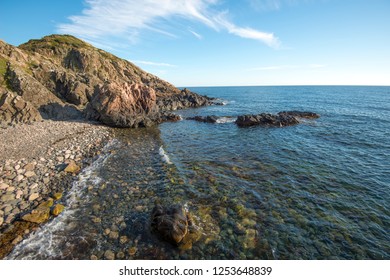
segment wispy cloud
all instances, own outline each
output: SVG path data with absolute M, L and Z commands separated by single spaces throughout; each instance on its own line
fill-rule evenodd
M 190 29 L 188 31 L 192 34 L 198 39 L 200 40 L 203 39 L 203 36 L 196 32 Z
M 326 67 L 326 65 L 320 64 L 310 64 L 306 65 L 280 65 L 266 66 L 251 68 L 247 70 L 252 71 L 270 71 L 279 70 L 298 69 L 315 69 L 322 68 Z
M 271 47 L 276 48 L 280 46 L 280 42 L 278 38 L 273 35 L 275 34 L 271 33 L 264 32 L 247 27 L 238 27 L 226 18 L 226 11 L 214 17 L 214 21 L 218 23 L 222 27 L 226 29 L 230 33 L 236 35 L 240 37 L 245 38 L 261 41 Z
M 155 62 L 148 61 L 136 60 L 131 61 L 136 64 L 145 65 L 153 66 L 166 67 L 177 67 L 177 65 L 175 65 L 167 63 Z
M 264 32 L 250 27 L 241 27 L 236 25 L 231 21 L 227 19 L 226 12 L 217 10 L 216 9 L 219 0 L 145 0 L 141 1 L 137 0 L 85 0 L 86 8 L 82 11 L 81 15 L 76 15 L 69 17 L 70 23 L 64 23 L 57 26 L 58 31 L 62 33 L 72 34 L 88 41 L 105 41 L 99 43 L 108 45 L 106 38 L 121 37 L 132 43 L 137 41 L 138 36 L 141 30 L 149 30 L 163 34 L 167 36 L 175 37 L 176 35 L 172 33 L 172 24 L 177 20 L 186 20 L 194 22 L 198 22 L 218 32 L 225 31 L 242 38 L 258 40 L 272 47 L 277 47 L 280 41 L 271 33 Z M 203 37 L 194 31 L 190 30 L 193 35 L 199 39 Z

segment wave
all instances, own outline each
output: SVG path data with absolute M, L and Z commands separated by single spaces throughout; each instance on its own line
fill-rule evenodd
M 231 123 L 235 122 L 237 118 L 235 117 L 221 117 L 217 119 L 216 122 L 217 123 L 221 124 L 226 123 Z
M 163 148 L 163 147 L 162 145 L 159 149 L 159 154 L 164 162 L 168 164 L 173 164 L 170 160 L 169 156 L 167 154 Z

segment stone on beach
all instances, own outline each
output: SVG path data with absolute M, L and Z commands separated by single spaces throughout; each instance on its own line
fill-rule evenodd
M 33 201 L 37 199 L 39 196 L 39 194 L 37 193 L 32 193 L 29 197 L 28 201 L 29 199 L 29 201 Z
M 50 215 L 50 207 L 42 207 L 40 208 L 34 209 L 31 213 L 27 214 L 22 217 L 22 220 L 39 224 L 46 222 L 49 219 Z
M 80 171 L 80 167 L 75 163 L 76 162 L 72 160 L 72 161 L 69 162 L 69 163 L 64 170 L 65 172 L 72 173 L 78 173 Z
M 60 204 L 56 204 L 51 211 L 52 215 L 57 216 L 64 211 L 65 207 L 64 205 Z

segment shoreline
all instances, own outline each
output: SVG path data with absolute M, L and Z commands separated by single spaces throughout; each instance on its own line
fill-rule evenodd
M 2 140 L 0 144 L 0 259 L 5 258 L 15 246 L 26 238 L 33 232 L 40 227 L 40 223 L 32 222 L 22 218 L 26 215 L 37 212 L 42 205 L 47 205 L 47 217 L 42 224 L 55 218 L 53 208 L 63 202 L 61 198 L 66 196 L 79 172 L 92 163 L 101 152 L 102 148 L 113 138 L 113 129 L 98 123 L 71 121 L 55 121 L 46 120 L 29 124 L 19 124 L 15 126 L 0 129 L 0 136 Z M 70 163 L 77 168 L 73 170 L 66 168 Z

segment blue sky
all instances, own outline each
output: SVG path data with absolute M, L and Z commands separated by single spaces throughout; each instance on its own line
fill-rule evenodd
M 16 46 L 31 39 L 51 34 L 72 34 L 122 58 L 130 60 L 142 68 L 178 86 L 261 85 L 390 85 L 390 0 L 199 0 L 66 0 L 61 1 L 45 0 L 1 0 L 0 5 L 0 39 Z

